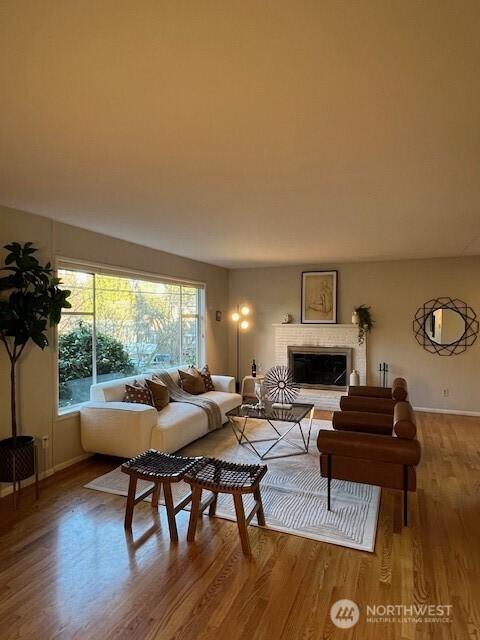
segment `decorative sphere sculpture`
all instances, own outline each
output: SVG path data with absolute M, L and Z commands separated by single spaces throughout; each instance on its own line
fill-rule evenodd
M 293 377 L 288 366 L 282 365 L 278 365 L 271 368 L 265 373 L 264 384 L 268 398 L 273 402 L 284 404 L 292 403 L 298 395 L 298 389 L 294 386 Z

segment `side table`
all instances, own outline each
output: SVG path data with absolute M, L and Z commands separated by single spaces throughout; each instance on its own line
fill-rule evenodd
M 255 381 L 263 382 L 265 375 L 257 375 L 256 377 L 249 375 L 243 378 L 241 386 L 240 394 L 244 399 L 244 397 L 255 398 Z

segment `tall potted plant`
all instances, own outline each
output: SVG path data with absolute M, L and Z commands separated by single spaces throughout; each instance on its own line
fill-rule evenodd
M 10 362 L 11 412 L 11 437 L 0 441 L 0 482 L 13 482 L 15 495 L 15 483 L 34 474 L 34 440 L 32 436 L 20 435 L 17 423 L 17 399 L 16 376 L 18 362 L 30 340 L 42 350 L 48 345 L 47 328 L 59 324 L 62 309 L 72 307 L 67 299 L 70 295 L 70 291 L 60 289 L 60 280 L 56 278 L 49 262 L 43 267 L 34 255 L 37 251 L 30 242 L 23 244 L 14 242 L 3 247 L 9 252 L 5 259 L 5 265 L 0 271 L 7 274 L 0 278 L 0 340 L 3 344 Z

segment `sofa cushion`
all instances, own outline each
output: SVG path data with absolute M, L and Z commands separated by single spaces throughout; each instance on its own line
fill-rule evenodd
M 152 448 L 171 453 L 178 450 L 193 441 L 207 434 L 208 432 L 208 420 L 206 412 L 199 407 L 187 403 L 175 402 L 171 402 L 163 409 L 158 414 L 157 426 L 153 429 L 151 443 Z
M 152 396 L 149 389 L 145 386 L 136 383 L 136 380 L 134 385 L 125 384 L 125 391 L 123 399 L 124 402 L 138 404 L 144 404 L 153 406 Z
M 104 382 L 92 385 L 90 389 L 90 401 L 118 402 L 122 401 L 125 390 L 125 384 L 132 384 L 137 380 L 142 383 L 147 378 L 151 378 L 156 374 L 165 371 L 165 369 L 155 369 L 148 373 L 118 379 L 114 379 Z M 176 384 L 179 384 L 179 377 L 177 368 L 168 368 L 166 370 L 172 378 Z
M 172 453 L 177 451 L 191 442 L 207 434 L 208 430 L 208 420 L 206 412 L 197 406 L 181 402 L 171 402 L 158 413 L 157 427 L 152 430 L 152 448 Z M 203 394 L 215 401 L 220 409 L 223 423 L 227 422 L 226 412 L 241 404 L 241 395 L 216 391 Z
M 181 386 L 184 391 L 193 395 L 197 395 L 205 393 L 205 383 L 199 371 L 195 367 L 191 367 L 186 371 L 180 370 L 178 371 L 180 379 Z
M 200 374 L 204 382 L 206 392 L 213 391 L 215 391 L 215 388 L 208 365 L 206 363 L 203 368 L 200 370 Z
M 161 410 L 169 404 L 170 396 L 168 388 L 164 383 L 157 379 L 153 380 L 147 379 L 146 378 L 145 383 L 149 390 L 151 394 L 153 405 L 159 411 Z
M 208 398 L 212 400 L 219 406 L 222 417 L 222 424 L 228 421 L 226 414 L 229 411 L 242 404 L 242 397 L 238 394 L 219 391 L 212 391 L 204 393 L 202 397 Z

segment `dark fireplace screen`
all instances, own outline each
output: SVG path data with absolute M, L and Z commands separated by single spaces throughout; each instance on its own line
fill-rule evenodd
M 290 366 L 293 373 L 294 383 L 300 386 L 313 386 L 319 388 L 334 388 L 345 389 L 347 385 L 347 356 L 343 354 L 313 353 L 290 353 L 291 362 Z

